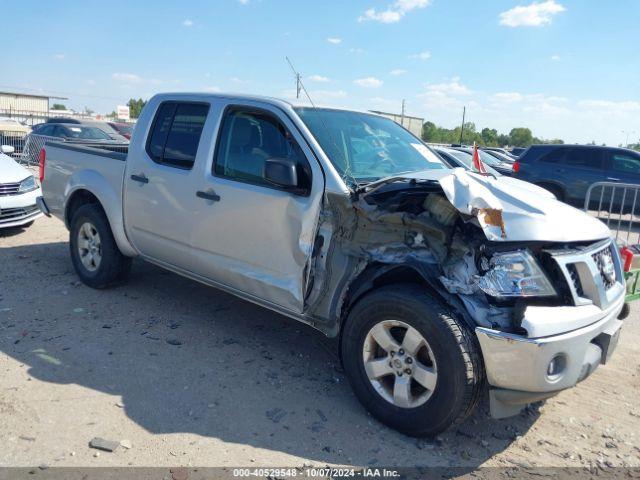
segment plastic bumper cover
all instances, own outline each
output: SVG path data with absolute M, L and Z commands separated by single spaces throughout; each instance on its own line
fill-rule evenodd
M 617 318 L 623 306 L 624 294 L 593 324 L 566 333 L 540 338 L 529 338 L 480 327 L 476 331 L 483 354 L 488 382 L 491 388 L 490 395 L 492 416 L 499 418 L 517 414 L 526 404 L 550 397 L 564 389 L 570 388 L 590 375 L 601 363 L 605 363 L 615 349 L 623 322 Z M 551 361 L 556 361 L 552 368 Z

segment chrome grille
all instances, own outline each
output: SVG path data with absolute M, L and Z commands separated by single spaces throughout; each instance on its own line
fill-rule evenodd
M 8 222 L 32 215 L 38 212 L 39 208 L 35 205 L 27 207 L 21 208 L 8 208 L 0 210 L 0 224 L 4 222 Z
M 603 284 L 607 290 L 616 284 L 616 274 L 613 265 L 613 259 L 610 246 L 593 254 L 592 257 L 598 268 Z M 607 271 L 609 268 L 609 274 Z
M 604 240 L 588 246 L 548 251 L 560 268 L 564 275 L 572 296 L 574 305 L 578 306 L 592 304 L 602 309 L 606 308 L 613 302 L 619 300 L 620 296 L 624 296 L 625 289 L 621 262 L 614 243 L 610 240 Z
M 0 183 L 0 196 L 5 196 L 17 194 L 20 186 L 20 182 L 16 182 L 18 183 Z
M 584 293 L 582 287 L 576 266 L 575 264 L 567 264 L 567 269 L 569 273 L 571 282 L 575 288 L 576 292 L 579 297 L 584 297 Z

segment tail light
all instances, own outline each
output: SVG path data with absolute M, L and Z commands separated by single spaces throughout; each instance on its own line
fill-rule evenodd
M 44 179 L 45 172 L 46 152 L 45 148 L 40 149 L 39 158 L 39 177 L 40 183 L 42 183 Z
M 520 163 L 519 161 L 515 161 L 512 167 L 512 169 L 514 173 L 518 173 L 520 169 Z

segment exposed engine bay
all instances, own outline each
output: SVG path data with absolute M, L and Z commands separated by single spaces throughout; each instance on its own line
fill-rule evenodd
M 307 312 L 325 318 L 333 318 L 366 287 L 364 278 L 393 270 L 394 266 L 408 266 L 418 272 L 440 298 L 467 319 L 471 325 L 527 335 L 520 323 L 527 305 L 558 306 L 573 305 L 566 278 L 551 257 L 551 252 L 592 242 L 607 235 L 599 225 L 585 222 L 590 231 L 581 230 L 582 239 L 554 238 L 555 232 L 545 233 L 530 226 L 542 223 L 547 230 L 555 218 L 525 203 L 527 199 L 508 197 L 509 204 L 503 199 L 511 192 L 491 188 L 493 180 L 460 169 L 435 178 L 405 178 L 391 179 L 357 194 L 347 202 L 342 198 L 328 194 L 319 232 L 306 302 Z M 340 298 L 328 303 L 323 292 L 341 292 Z M 518 230 L 510 229 L 510 221 L 518 224 Z M 556 209 L 559 204 L 546 194 Z M 540 204 L 539 192 L 532 191 Z

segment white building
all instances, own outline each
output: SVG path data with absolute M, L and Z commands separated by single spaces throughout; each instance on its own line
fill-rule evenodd
M 51 98 L 66 100 L 66 98 L 13 92 L 8 92 L 0 91 L 0 117 L 6 117 L 15 119 L 28 125 L 33 125 L 45 121 L 49 116 L 49 103 Z
M 371 112 L 385 117 L 390 119 L 401 125 L 412 133 L 419 138 L 421 138 L 422 132 L 422 127 L 424 122 L 424 118 L 409 116 L 405 115 L 371 110 Z

